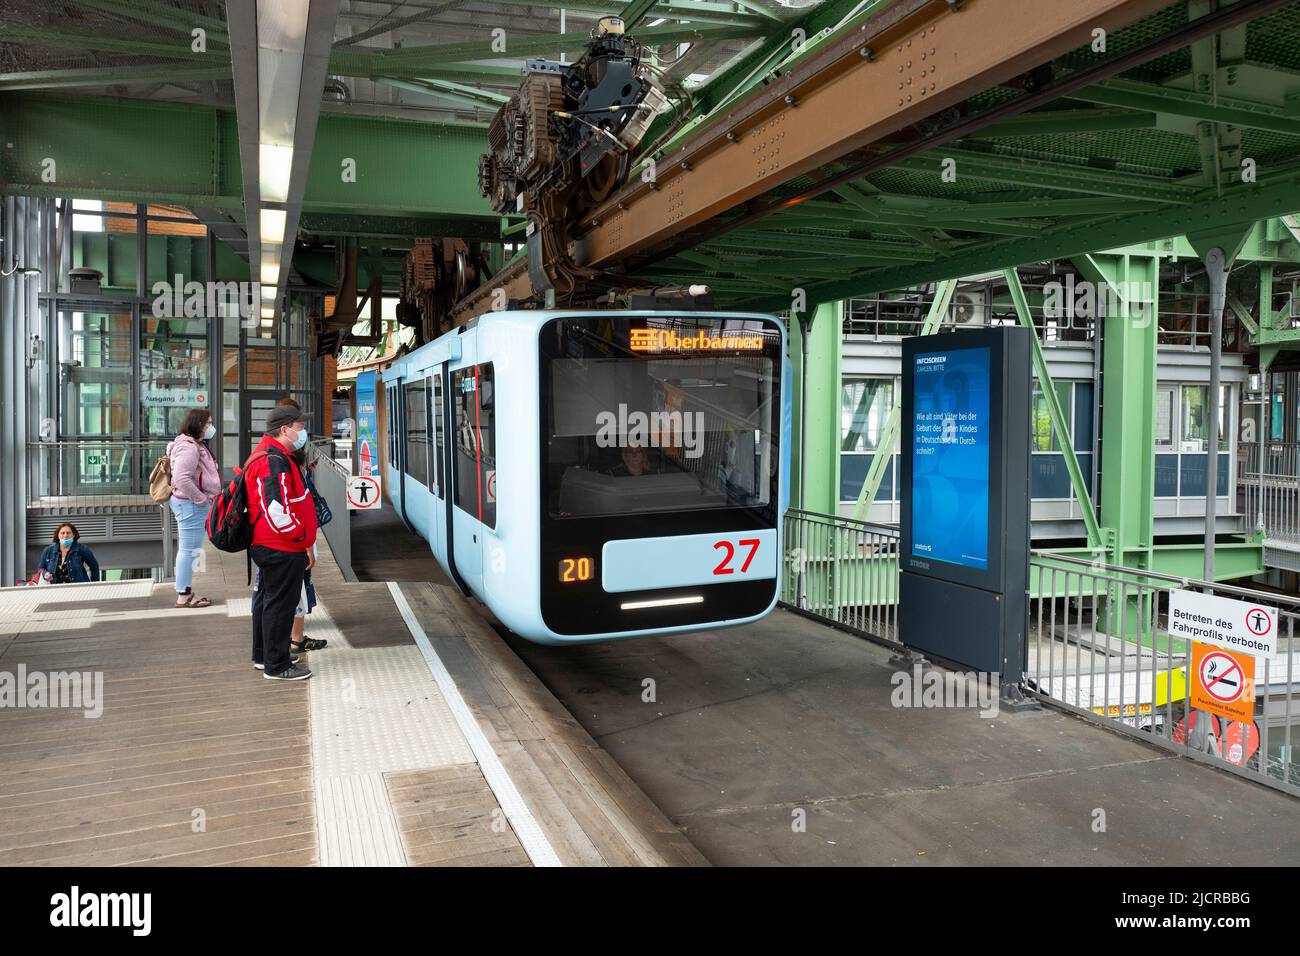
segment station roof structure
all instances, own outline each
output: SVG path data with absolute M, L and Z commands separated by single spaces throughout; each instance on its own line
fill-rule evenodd
M 943 14 L 964 20 L 957 39 L 974 44 L 1025 33 L 1023 57 L 1005 77 L 995 70 L 966 84 L 960 100 L 900 126 L 760 189 L 726 191 L 707 216 L 662 230 L 653 241 L 605 246 L 619 267 L 659 282 L 705 282 L 728 307 L 787 308 L 794 286 L 818 302 L 1295 213 L 1300 192 L 1300 4 L 1245 0 L 1234 3 L 1099 0 L 1080 6 L 1070 26 L 1077 34 L 1093 6 L 1108 25 L 1099 53 L 1095 34 L 1045 60 L 1035 60 L 1029 30 L 995 20 L 999 0 L 968 0 Z M 489 117 L 516 86 L 524 58 L 577 56 L 596 17 L 622 13 L 632 34 L 652 46 L 665 79 L 687 90 L 690 116 L 656 149 L 661 171 L 783 84 L 808 89 L 832 50 L 876 18 L 902 17 L 935 5 L 928 0 L 738 0 L 731 2 L 580 0 L 560 6 L 459 0 L 395 3 L 342 0 L 332 24 L 319 122 L 309 152 L 299 227 L 303 237 L 353 236 L 401 250 L 417 235 L 452 235 L 480 242 L 519 241 L 515 221 L 495 215 L 476 191 L 475 172 Z M 227 22 L 227 4 L 194 0 L 71 0 L 38 6 L 0 0 L 0 131 L 11 146 L 0 154 L 0 189 L 19 193 L 175 202 L 244 219 L 235 76 L 241 33 Z M 893 110 L 894 82 L 881 55 L 877 102 L 839 101 L 842 112 Z M 616 199 L 635 207 L 653 187 L 634 179 Z M 1193 33 L 1197 20 L 1233 15 L 1237 19 L 1221 31 Z M 40 157 L 61 156 L 58 183 L 42 182 Z M 349 157 L 358 163 L 357 182 L 339 183 L 338 164 Z M 643 220 L 670 197 L 663 194 L 634 212 Z M 205 52 L 192 50 L 195 28 L 205 30 Z M 596 214 L 579 228 L 608 228 Z M 646 142 L 669 129 L 663 116 Z

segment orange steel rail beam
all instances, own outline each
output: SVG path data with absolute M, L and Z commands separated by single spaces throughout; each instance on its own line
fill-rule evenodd
M 790 71 L 749 94 L 658 163 L 656 180 L 648 184 L 637 177 L 576 225 L 573 255 L 580 266 L 609 267 L 806 173 L 868 149 L 904 129 L 1090 42 L 1098 27 L 1108 33 L 1169 5 L 1167 0 L 904 0 L 867 19 L 849 35 L 833 40 Z M 522 259 L 457 304 L 451 318 L 458 325 L 493 307 L 493 290 L 502 290 L 506 299 L 526 299 L 533 291 Z

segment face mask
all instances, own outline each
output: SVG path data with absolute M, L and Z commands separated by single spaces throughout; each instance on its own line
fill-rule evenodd
M 75 539 L 72 537 L 60 537 L 59 541 L 62 546 L 67 547 L 71 546 Z
M 203 440 L 210 440 L 215 436 L 216 432 L 215 426 L 213 424 L 209 424 L 205 429 L 202 436 Z
M 308 431 L 305 428 L 298 432 L 294 444 L 295 451 L 303 448 L 307 442 L 309 435 Z

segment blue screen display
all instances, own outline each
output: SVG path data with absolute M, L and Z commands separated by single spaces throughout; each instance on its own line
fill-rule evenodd
M 990 351 L 987 347 L 915 354 L 913 367 L 912 532 L 912 556 L 982 570 L 988 569 L 988 534 L 990 461 Z

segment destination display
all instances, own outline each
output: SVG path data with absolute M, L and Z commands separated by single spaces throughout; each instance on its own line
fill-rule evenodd
M 912 524 L 912 555 L 981 570 L 988 569 L 989 545 L 990 419 L 990 353 L 988 347 L 916 354 L 913 361 Z

